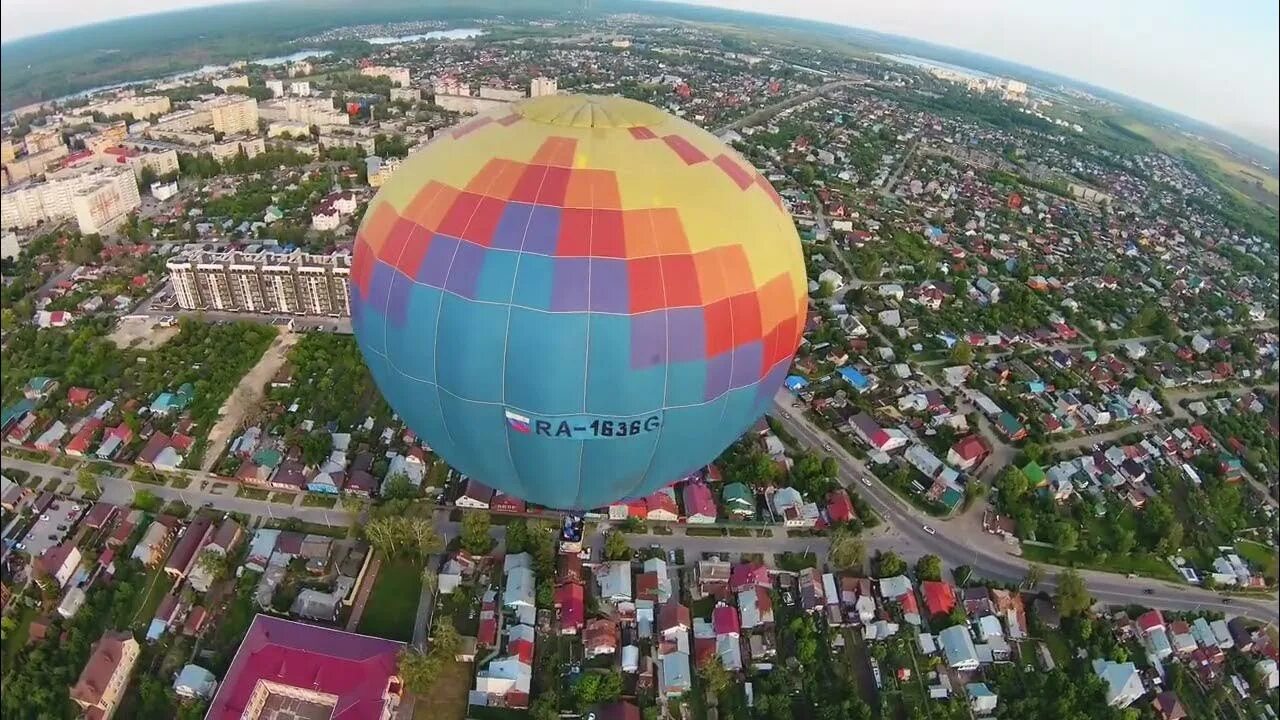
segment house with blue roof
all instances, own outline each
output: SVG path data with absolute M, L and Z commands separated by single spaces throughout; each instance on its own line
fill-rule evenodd
M 5 408 L 0 413 L 0 432 L 6 432 L 30 412 L 34 410 L 36 406 L 35 401 L 25 398 Z
M 784 382 L 786 387 L 792 392 L 796 392 L 808 386 L 808 380 L 801 376 L 797 375 L 789 375 Z
M 174 392 L 161 392 L 150 405 L 150 413 L 155 414 L 166 414 L 180 412 L 189 405 L 194 395 L 194 386 L 190 383 L 184 383 Z
M 860 391 L 865 391 L 874 387 L 874 383 L 866 376 L 854 368 L 850 367 L 839 368 L 838 372 L 842 378 L 856 389 Z
M 58 383 L 55 379 L 45 376 L 37 376 L 30 379 L 24 386 L 24 396 L 28 399 L 35 401 L 43 400 L 49 396 L 57 387 Z

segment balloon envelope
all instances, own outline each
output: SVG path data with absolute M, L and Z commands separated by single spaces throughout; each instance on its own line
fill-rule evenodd
M 351 280 L 353 329 L 375 380 L 392 408 L 454 468 L 483 484 L 549 507 L 584 509 L 650 493 L 707 465 L 762 415 L 787 374 L 807 313 L 805 268 L 794 224 L 771 185 L 732 149 L 697 127 L 643 103 L 615 97 L 556 95 L 510 104 L 438 133 L 426 147 L 407 158 L 374 198 L 358 233 Z

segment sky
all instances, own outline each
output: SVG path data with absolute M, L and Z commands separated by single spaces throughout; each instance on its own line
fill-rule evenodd
M 1274 150 L 1280 147 L 1280 9 L 1276 0 L 906 0 L 684 0 L 691 3 L 818 20 L 916 38 L 1010 60 L 1108 88 L 1215 125 Z M 6 40 L 131 15 L 217 4 L 215 0 L 4 0 L 0 39 Z

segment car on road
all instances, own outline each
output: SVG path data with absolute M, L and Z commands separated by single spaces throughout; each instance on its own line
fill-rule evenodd
M 785 411 L 782 411 L 782 417 L 785 419 L 790 419 L 790 416 L 791 417 L 789 413 Z
M 871 481 L 865 476 L 860 476 L 860 481 L 864 486 L 868 487 L 872 487 Z
M 922 529 L 927 533 L 931 535 L 936 535 L 935 529 L 928 525 L 922 525 Z
M 828 443 L 824 443 L 823 447 L 825 448 L 823 449 L 829 452 L 832 451 L 832 446 Z
M 1144 590 L 1143 588 L 1143 593 L 1147 595 L 1153 595 L 1155 591 L 1151 588 L 1145 588 Z

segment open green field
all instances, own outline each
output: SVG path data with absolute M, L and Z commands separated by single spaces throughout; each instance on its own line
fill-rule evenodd
M 361 633 L 405 642 L 412 640 L 414 623 L 421 592 L 421 567 L 414 561 L 399 559 L 383 563 L 377 577 L 357 629 Z
M 1273 580 L 1280 577 L 1280 557 L 1274 549 L 1260 543 L 1250 540 L 1242 540 L 1236 543 L 1236 549 L 1239 555 L 1248 562 L 1262 569 L 1263 576 Z
M 1125 556 L 1113 555 L 1100 562 L 1096 556 L 1083 551 L 1063 553 L 1051 548 L 1047 548 L 1031 545 L 1022 545 L 1022 557 L 1031 562 L 1104 571 L 1123 574 L 1133 573 L 1145 577 L 1181 582 L 1182 578 L 1169 564 L 1152 555 L 1137 553 Z
M 472 684 L 472 667 L 470 663 L 452 662 L 441 667 L 438 680 L 429 696 L 416 698 L 414 709 L 413 720 L 461 720 L 467 716 L 467 693 Z
M 1234 156 L 1227 151 L 1210 143 L 1198 140 L 1130 118 L 1122 123 L 1124 127 L 1148 139 L 1159 148 L 1174 155 L 1186 153 L 1201 159 L 1217 170 L 1232 187 L 1250 198 L 1274 208 L 1280 206 L 1280 179 Z

